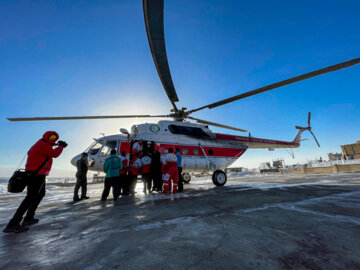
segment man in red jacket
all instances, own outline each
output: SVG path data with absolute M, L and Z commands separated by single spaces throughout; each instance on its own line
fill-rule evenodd
M 28 226 L 39 222 L 39 219 L 34 219 L 35 212 L 38 206 L 45 194 L 45 179 L 51 170 L 52 162 L 52 158 L 57 158 L 62 152 L 67 145 L 67 143 L 63 141 L 58 141 L 56 149 L 54 147 L 56 142 L 59 138 L 59 135 L 54 131 L 47 131 L 39 141 L 34 144 L 28 152 L 28 156 L 25 170 L 29 173 L 27 189 L 27 195 L 18 208 L 16 212 L 3 231 L 6 233 L 14 232 L 16 233 L 28 230 Z M 21 225 L 20 224 L 26 212 L 26 215 Z

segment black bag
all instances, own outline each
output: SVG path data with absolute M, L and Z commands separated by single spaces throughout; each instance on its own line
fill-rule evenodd
M 18 193 L 23 191 L 27 185 L 28 183 L 29 172 L 20 169 L 20 170 L 15 171 L 11 178 L 9 179 L 8 186 L 8 192 L 14 193 Z
M 28 180 L 31 175 L 37 174 L 42 167 L 47 163 L 48 159 L 48 157 L 40 166 L 36 171 L 32 172 L 23 170 L 24 169 L 16 170 L 12 176 L 9 180 L 7 190 L 11 193 L 19 193 L 23 191 L 28 184 Z

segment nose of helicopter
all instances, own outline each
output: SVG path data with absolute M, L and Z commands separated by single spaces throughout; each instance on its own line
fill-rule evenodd
M 77 161 L 81 158 L 81 154 L 79 154 L 77 155 L 71 159 L 71 164 L 76 167 L 76 165 Z

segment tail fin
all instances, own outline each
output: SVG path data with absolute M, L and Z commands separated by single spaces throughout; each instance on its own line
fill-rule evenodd
M 307 130 L 311 133 L 315 141 L 319 148 L 320 146 L 320 145 L 313 132 L 312 131 L 311 124 L 310 126 L 311 120 L 311 112 L 308 112 L 308 126 L 306 127 L 295 126 L 296 129 L 298 129 L 298 132 L 295 137 L 293 141 L 296 142 L 300 143 L 301 139 L 302 133 Z

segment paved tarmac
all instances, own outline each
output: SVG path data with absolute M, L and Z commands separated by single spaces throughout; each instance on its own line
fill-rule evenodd
M 225 187 L 215 187 L 208 178 L 194 179 L 191 184 L 185 186 L 185 194 L 165 195 L 160 194 L 144 196 L 139 186 L 136 198 L 122 198 L 115 202 L 110 197 L 106 203 L 99 202 L 102 184 L 89 185 L 90 199 L 76 203 L 68 203 L 72 197 L 72 188 L 55 188 L 49 190 L 38 212 L 40 223 L 32 226 L 28 232 L 17 234 L 1 234 L 0 239 L 0 269 L 328 269 L 360 269 L 360 173 L 334 174 L 252 176 L 246 176 L 229 179 Z M 0 212 L 0 226 L 4 226 L 22 196 L 5 195 L 0 197 L 0 204 L 5 210 Z

